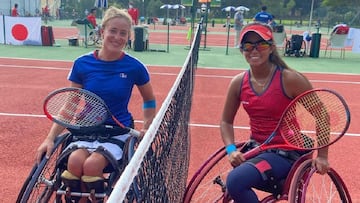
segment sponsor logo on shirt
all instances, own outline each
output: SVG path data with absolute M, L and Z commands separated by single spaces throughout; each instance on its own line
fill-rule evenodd
M 123 73 L 121 73 L 119 74 L 120 78 L 127 78 L 127 74 Z

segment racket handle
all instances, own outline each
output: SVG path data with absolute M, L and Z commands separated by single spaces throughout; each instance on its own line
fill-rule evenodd
M 140 131 L 134 130 L 136 129 L 129 128 L 129 134 L 136 137 L 140 137 Z
M 244 158 L 247 160 L 252 158 L 259 154 L 262 150 L 260 147 L 256 147 L 252 149 L 243 154 Z

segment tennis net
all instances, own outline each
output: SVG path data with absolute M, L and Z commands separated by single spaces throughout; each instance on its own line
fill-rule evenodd
M 190 151 L 190 140 L 188 124 L 189 123 L 193 89 L 194 83 L 194 75 L 197 65 L 199 48 L 201 39 L 202 27 L 201 21 L 196 28 L 191 46 L 183 66 L 172 87 L 147 132 L 142 140 L 138 145 L 136 150 L 132 158 L 117 182 L 108 200 L 109 203 L 128 202 L 166 202 L 177 203 L 182 201 L 187 181 Z

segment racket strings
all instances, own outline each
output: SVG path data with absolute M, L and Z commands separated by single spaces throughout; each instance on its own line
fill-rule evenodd
M 102 123 L 108 116 L 106 108 L 102 102 L 96 98 L 82 93 L 78 91 L 73 90 L 56 94 L 48 101 L 47 106 L 48 111 L 52 116 L 65 123 L 77 126 L 85 127 L 97 125 Z
M 347 110 L 342 100 L 336 95 L 327 91 L 315 91 L 303 96 L 295 102 L 293 106 L 287 110 L 282 123 L 281 132 L 283 137 L 287 143 L 300 148 L 311 149 L 326 146 L 334 142 L 339 138 L 340 138 L 347 128 L 348 120 Z

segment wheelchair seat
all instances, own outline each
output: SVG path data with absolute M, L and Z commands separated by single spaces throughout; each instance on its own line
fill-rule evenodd
M 54 148 L 51 155 L 48 159 L 43 158 L 40 164 L 34 166 L 30 173 L 29 177 L 25 181 L 21 190 L 20 191 L 16 203 L 31 202 L 72 202 L 71 197 L 88 197 L 92 195 L 97 198 L 106 199 L 111 193 L 116 182 L 120 176 L 134 152 L 136 145 L 138 141 L 136 137 L 130 136 L 126 142 L 123 151 L 123 157 L 120 161 L 114 160 L 116 159 L 109 160 L 109 165 L 103 170 L 104 178 L 104 192 L 92 194 L 88 193 L 72 192 L 70 193 L 66 191 L 61 178 L 63 171 L 67 169 L 67 158 L 70 153 L 69 150 L 65 150 L 72 141 L 73 137 L 73 133 L 66 133 L 55 138 Z M 133 200 L 137 197 L 127 197 Z

